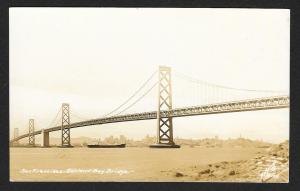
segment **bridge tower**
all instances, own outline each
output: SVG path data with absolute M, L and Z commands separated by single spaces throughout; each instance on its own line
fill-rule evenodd
M 64 147 L 71 147 L 70 140 L 70 129 L 69 127 L 70 123 L 70 119 L 69 104 L 65 103 L 63 103 L 62 106 L 62 126 L 61 124 L 62 139 L 61 146 Z
M 19 135 L 19 129 L 18 128 L 14 128 L 14 139 L 18 137 Z M 19 145 L 19 141 L 16 141 L 12 144 L 15 145 Z
M 29 137 L 28 135 L 29 139 L 29 146 L 35 146 L 35 142 L 34 129 L 34 119 L 29 119 Z
M 175 144 L 173 140 L 173 125 L 172 116 L 170 116 L 169 112 L 167 112 L 172 110 L 172 96 L 171 75 L 171 67 L 161 66 L 159 68 L 158 95 L 158 100 L 157 121 L 157 143 L 153 145 L 149 146 L 151 147 L 162 148 L 179 148 L 180 146 Z

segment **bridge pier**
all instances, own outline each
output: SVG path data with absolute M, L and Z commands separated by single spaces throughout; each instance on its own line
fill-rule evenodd
M 45 132 L 43 128 L 42 130 L 42 134 L 41 132 L 42 136 L 42 142 L 41 146 L 44 147 L 49 147 L 50 146 L 49 141 L 49 132 Z
M 172 110 L 172 96 L 171 75 L 171 67 L 161 66 L 159 68 L 159 74 L 158 101 L 157 122 L 157 143 L 153 145 L 150 145 L 151 148 L 180 148 L 180 146 L 175 144 L 173 138 L 173 123 L 172 119 L 173 117 L 167 112 Z
M 35 146 L 35 142 L 34 127 L 34 119 L 29 119 L 29 146 Z

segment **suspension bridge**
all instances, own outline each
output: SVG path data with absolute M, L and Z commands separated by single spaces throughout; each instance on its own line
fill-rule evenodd
M 180 147 L 173 141 L 173 117 L 180 117 L 238 112 L 289 108 L 289 99 L 288 92 L 280 91 L 245 89 L 234 88 L 210 83 L 196 79 L 180 73 L 175 75 L 181 79 L 195 85 L 198 92 L 196 96 L 200 97 L 201 103 L 182 107 L 173 108 L 171 69 L 170 67 L 160 66 L 158 71 L 156 71 L 127 99 L 121 104 L 110 112 L 98 118 L 86 119 L 71 123 L 71 115 L 69 103 L 63 103 L 55 118 L 47 128 L 35 130 L 35 126 L 34 119 L 29 119 L 28 133 L 18 136 L 18 129 L 15 129 L 14 137 L 10 141 L 11 145 L 18 142 L 21 139 L 28 138 L 28 146 L 35 146 L 35 136 L 41 134 L 42 136 L 42 147 L 50 147 L 50 141 L 49 132 L 61 131 L 61 147 L 71 147 L 71 129 L 74 128 L 112 123 L 116 123 L 129 121 L 150 120 L 157 119 L 157 142 L 151 147 Z M 125 113 L 127 111 L 139 102 L 156 87 L 158 87 L 158 105 L 157 110 L 145 112 Z M 136 99 L 134 98 L 145 89 L 158 73 L 158 78 L 147 90 L 143 92 L 141 96 Z M 58 121 L 59 124 L 53 124 L 53 121 Z M 214 93 L 207 94 L 209 91 Z

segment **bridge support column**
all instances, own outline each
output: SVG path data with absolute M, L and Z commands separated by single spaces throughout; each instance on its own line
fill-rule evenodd
M 71 147 L 70 138 L 70 127 L 69 129 L 70 121 L 70 117 L 69 104 L 65 103 L 63 103 L 62 106 L 62 123 L 61 130 L 62 134 L 61 147 Z
M 18 137 L 19 135 L 19 129 L 18 128 L 14 128 L 14 139 Z M 19 144 L 19 140 L 15 141 L 12 143 L 12 146 L 18 146 Z
M 29 146 L 35 146 L 35 142 L 34 129 L 34 119 L 29 119 Z
M 173 124 L 172 117 L 169 113 L 172 109 L 172 96 L 171 75 L 171 69 L 170 67 L 160 66 L 159 68 L 158 101 L 157 122 L 157 143 L 149 147 L 156 148 L 179 148 L 180 146 L 175 144 L 173 140 Z
M 50 146 L 49 141 L 49 132 L 45 132 L 43 128 L 42 130 L 42 134 L 41 132 L 42 136 L 42 142 L 41 146 L 44 147 L 49 147 Z

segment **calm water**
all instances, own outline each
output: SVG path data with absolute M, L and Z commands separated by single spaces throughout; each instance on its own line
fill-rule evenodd
M 211 163 L 224 161 L 243 160 L 252 158 L 256 153 L 263 149 L 251 148 L 221 148 L 183 147 L 179 149 L 162 149 L 140 148 L 132 148 L 113 148 L 99 149 L 83 148 L 11 148 L 10 153 L 10 165 L 11 179 L 15 181 L 96 181 L 140 181 L 147 180 L 154 181 L 169 180 L 169 177 L 162 177 L 161 171 L 178 168 L 187 168 L 194 165 L 205 165 Z M 61 173 L 54 171 L 59 169 Z

